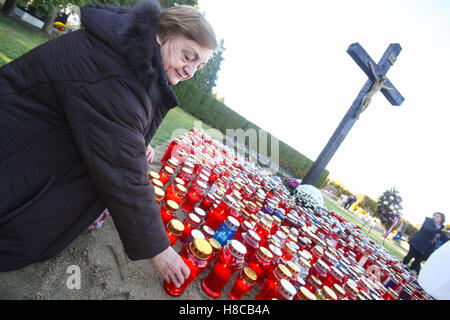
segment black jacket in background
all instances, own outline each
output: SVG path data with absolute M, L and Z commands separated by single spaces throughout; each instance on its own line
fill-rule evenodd
M 128 256 L 133 260 L 150 258 L 167 248 L 169 244 L 154 196 L 154 189 L 147 179 L 148 165 L 145 150 L 167 112 L 179 103 L 169 85 L 162 65 L 159 46 L 156 41 L 156 17 L 161 8 L 156 3 L 144 2 L 133 9 L 104 5 L 90 5 L 81 9 L 81 20 L 85 29 L 70 33 L 48 42 L 34 49 L 0 69 L 0 271 L 16 269 L 57 255 L 94 221 L 104 209 L 108 208 Z
M 440 235 L 441 241 L 445 242 L 449 239 L 443 231 L 443 225 L 436 227 L 433 219 L 428 217 L 427 217 L 422 225 L 421 229 L 417 233 L 413 235 L 409 241 L 410 245 L 422 254 L 423 254 L 425 259 L 429 257 L 434 250 L 436 244 L 432 241 L 438 233 Z

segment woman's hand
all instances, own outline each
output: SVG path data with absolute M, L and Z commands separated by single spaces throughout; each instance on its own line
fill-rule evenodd
M 158 270 L 167 282 L 172 282 L 178 289 L 184 282 L 186 280 L 191 272 L 182 259 L 175 251 L 170 245 L 167 249 L 162 252 L 151 259 Z
M 152 163 L 153 161 L 153 160 L 155 153 L 153 148 L 149 145 L 148 146 L 146 150 L 146 156 L 147 158 L 149 163 Z

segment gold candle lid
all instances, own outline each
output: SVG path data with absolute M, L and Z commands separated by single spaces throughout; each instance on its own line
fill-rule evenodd
M 169 211 L 174 212 L 176 212 L 179 208 L 179 206 L 175 201 L 171 200 L 167 200 L 166 203 L 166 207 Z
M 196 238 L 191 244 L 191 249 L 195 256 L 197 256 L 199 259 L 206 260 L 212 252 L 212 248 L 210 244 L 207 240 L 200 238 Z
M 181 178 L 175 177 L 174 182 L 175 184 L 179 184 L 183 186 L 185 185 L 184 179 L 183 181 Z
M 291 261 L 287 261 L 285 265 L 286 265 L 286 266 L 292 274 L 293 276 L 297 277 L 298 273 L 299 275 L 300 270 L 298 266 L 294 263 Z
M 176 219 L 171 219 L 167 226 L 167 227 L 170 232 L 177 236 L 180 236 L 184 230 L 185 227 L 184 226 L 182 222 Z
M 155 198 L 159 200 L 163 199 L 163 198 L 165 194 L 164 190 L 158 187 L 154 187 L 155 194 Z
M 159 173 L 158 173 L 154 171 L 150 171 L 148 174 L 148 175 L 150 179 L 150 180 L 155 179 L 159 180 L 160 176 Z
M 244 267 L 243 271 L 242 272 L 242 276 L 244 279 L 246 281 L 251 284 L 255 283 L 256 279 L 257 279 L 257 275 L 254 270 L 248 267 Z
M 317 300 L 317 299 L 313 293 L 303 286 L 299 288 L 299 292 L 300 296 L 304 298 L 306 300 Z
M 327 286 L 324 286 L 322 289 L 322 293 L 324 297 L 328 300 L 337 300 L 337 296 L 333 290 Z
M 164 185 L 163 184 L 160 180 L 156 179 L 152 179 L 151 182 L 152 183 L 154 187 L 158 187 L 162 189 Z

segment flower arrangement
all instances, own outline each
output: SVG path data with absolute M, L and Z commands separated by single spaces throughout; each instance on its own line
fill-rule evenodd
M 394 188 L 386 191 L 378 198 L 378 205 L 377 209 L 376 214 L 379 218 L 382 224 L 387 228 L 390 226 L 397 215 L 401 215 L 401 210 L 403 209 L 401 205 L 402 199 L 399 195 L 399 191 Z
M 309 208 L 316 211 L 324 207 L 324 202 L 323 197 L 320 191 L 315 187 L 311 185 L 306 184 L 297 186 L 294 192 L 294 196 L 296 200 L 301 206 L 305 208 Z
M 64 31 L 66 27 L 67 26 L 63 23 L 58 21 L 59 22 L 55 22 L 54 25 L 57 29 L 59 31 Z

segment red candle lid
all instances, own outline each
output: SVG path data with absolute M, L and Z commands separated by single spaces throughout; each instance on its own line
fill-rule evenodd
M 163 188 L 164 185 L 163 184 L 160 180 L 156 179 L 152 179 L 151 182 L 154 186 L 155 187 Z
M 180 184 L 176 184 L 175 187 L 176 191 L 180 194 L 182 195 L 186 194 L 187 190 L 185 186 Z

